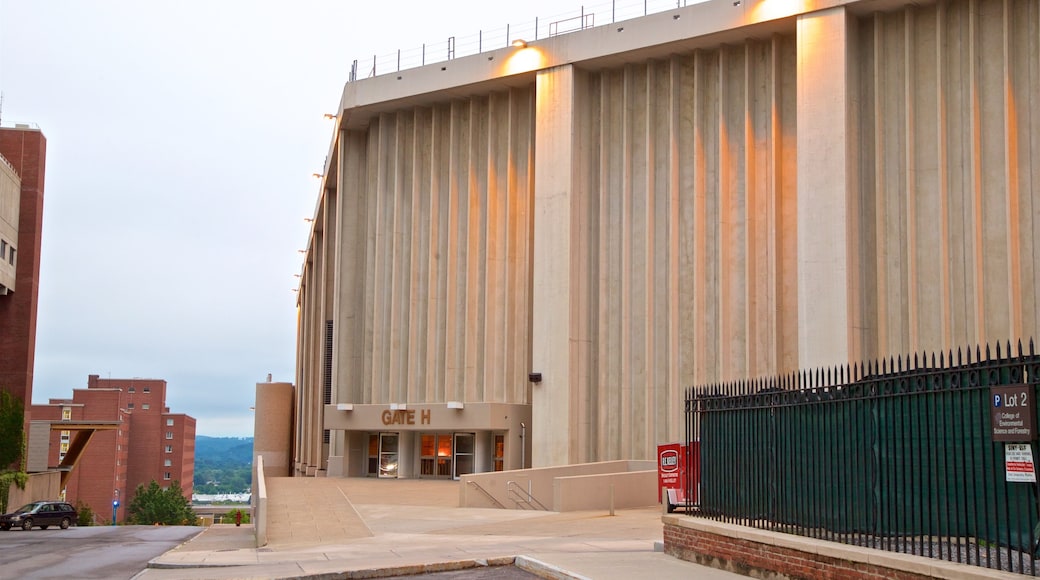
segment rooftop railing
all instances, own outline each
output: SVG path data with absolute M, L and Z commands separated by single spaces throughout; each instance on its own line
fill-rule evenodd
M 393 53 L 373 56 L 369 59 L 354 60 L 349 76 L 349 82 L 427 65 L 504 48 L 509 46 L 519 38 L 529 42 L 578 31 L 599 25 L 619 22 L 699 3 L 706 0 L 649 0 L 620 2 L 613 0 L 608 2 L 582 6 L 574 10 L 545 18 L 538 18 L 519 24 L 488 30 L 481 30 L 472 35 L 459 37 L 453 36 L 439 42 L 427 43 L 408 49 L 400 49 Z

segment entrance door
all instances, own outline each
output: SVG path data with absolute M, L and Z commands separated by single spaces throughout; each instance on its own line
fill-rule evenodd
M 426 478 L 452 478 L 453 450 L 453 442 L 451 434 L 422 434 L 420 438 L 421 443 L 420 476 Z
M 456 433 L 454 436 L 455 452 L 455 470 L 453 476 L 454 479 L 458 479 L 462 475 L 469 474 L 474 472 L 474 447 L 475 435 L 472 433 Z
M 399 456 L 398 452 L 399 438 L 398 433 L 380 433 L 379 438 L 379 478 L 396 478 L 398 474 L 398 466 Z

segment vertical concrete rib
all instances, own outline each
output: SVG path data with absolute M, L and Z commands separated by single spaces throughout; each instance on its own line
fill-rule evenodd
M 1022 337 L 1022 310 L 1020 213 L 1018 131 L 1017 107 L 1013 92 L 1014 71 L 1012 58 L 1014 37 L 1011 21 L 1013 16 L 1010 0 L 1002 0 L 1002 37 L 1004 112 L 1004 152 L 1005 164 L 1004 187 L 1006 194 L 1006 248 L 1008 264 L 1007 296 L 1008 304 L 1008 326 L 1006 336 L 1013 338 Z
M 971 226 L 972 269 L 975 293 L 973 306 L 976 323 L 976 342 L 983 343 L 987 340 L 985 302 L 988 289 L 984 283 L 982 228 L 982 183 L 981 122 L 978 56 L 979 45 L 978 0 L 970 0 L 968 15 L 969 22 L 968 45 L 968 79 L 971 97 L 970 113 L 971 123 L 971 144 L 970 155 L 971 181 L 971 212 L 968 219 Z
M 949 348 L 954 344 L 952 323 L 952 282 L 950 222 L 951 214 L 949 195 L 949 135 L 947 115 L 947 97 L 948 74 L 945 56 L 947 52 L 947 5 L 939 2 L 936 6 L 935 26 L 934 65 L 936 77 L 935 82 L 935 105 L 937 132 L 937 158 L 939 209 L 936 218 L 940 224 L 940 237 L 939 242 L 941 293 L 941 340 L 943 348 Z
M 920 348 L 919 333 L 920 318 L 917 300 L 917 289 L 920 281 L 917 276 L 917 248 L 919 244 L 916 225 L 916 204 L 921 194 L 917 187 L 915 132 L 915 114 L 914 99 L 915 95 L 914 28 L 914 6 L 906 6 L 904 10 L 903 35 L 903 61 L 904 75 L 902 83 L 904 95 L 904 143 L 903 148 L 905 168 L 904 177 L 905 206 L 907 235 L 904 249 L 907 272 L 906 290 L 907 294 L 908 330 L 908 342 L 905 346 L 904 352 L 916 351 Z

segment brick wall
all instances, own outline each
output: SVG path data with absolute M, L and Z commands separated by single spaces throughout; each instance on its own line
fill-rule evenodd
M 15 267 L 16 291 L 0 297 L 0 388 L 17 396 L 23 401 L 26 434 L 31 418 L 31 404 L 36 335 L 42 225 L 46 150 L 46 139 L 39 130 L 3 127 L 0 131 L 0 153 L 17 172 L 21 181 L 16 262 Z
M 753 577 L 802 580 L 890 579 L 901 580 L 921 580 L 931 578 L 1012 578 L 1018 575 L 935 559 L 870 549 L 683 516 L 664 516 L 664 553 L 677 558 Z

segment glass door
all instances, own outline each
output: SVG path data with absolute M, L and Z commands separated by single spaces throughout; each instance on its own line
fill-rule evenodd
M 370 434 L 369 437 L 368 453 L 367 476 L 377 476 L 379 471 L 379 434 Z
M 455 464 L 454 479 L 458 479 L 462 475 L 469 474 L 474 472 L 474 445 L 475 435 L 472 433 L 456 433 L 454 437 L 455 455 L 454 453 Z
M 494 434 L 494 447 L 492 461 L 493 471 L 504 471 L 504 444 L 505 434 Z
M 453 443 L 451 434 L 422 434 L 420 438 L 421 447 L 420 468 L 420 476 L 430 478 L 452 478 L 453 450 Z
M 397 433 L 381 433 L 379 436 L 379 478 L 396 478 L 398 473 L 398 462 L 399 458 L 398 451 L 399 437 Z

